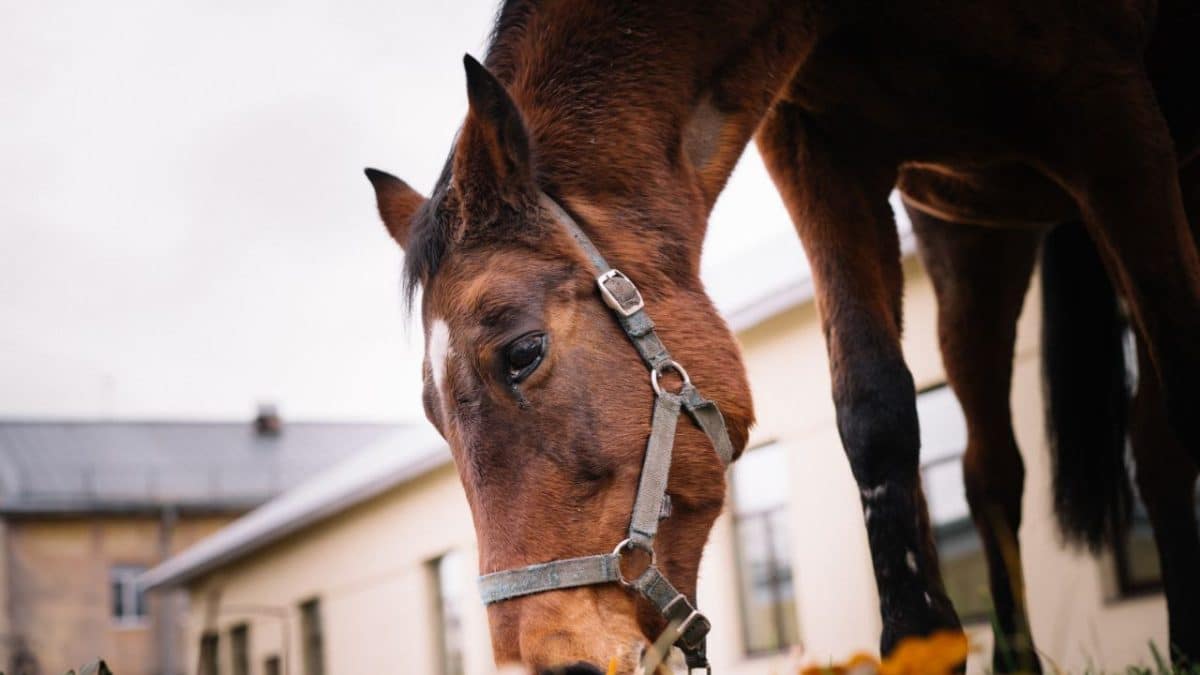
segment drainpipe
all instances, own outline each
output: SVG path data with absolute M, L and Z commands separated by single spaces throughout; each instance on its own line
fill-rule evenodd
M 180 606 L 178 602 L 179 593 L 178 589 L 166 589 L 166 593 L 159 593 L 158 606 L 155 619 L 155 629 L 157 646 L 158 668 L 159 675 L 178 675 L 178 663 L 176 642 L 180 626 Z M 160 516 L 159 539 L 159 562 L 165 561 L 171 556 L 174 533 L 178 520 L 178 508 L 172 504 L 162 506 Z

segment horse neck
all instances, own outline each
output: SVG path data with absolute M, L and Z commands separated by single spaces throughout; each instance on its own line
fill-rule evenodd
M 808 3 L 731 2 L 728 7 L 695 2 L 610 3 L 564 0 L 556 3 L 509 2 L 502 8 L 486 64 L 508 87 L 523 114 L 533 140 L 539 183 L 575 211 L 599 246 L 617 262 L 671 261 L 663 275 L 695 280 L 709 211 L 753 132 L 811 42 L 796 11 Z

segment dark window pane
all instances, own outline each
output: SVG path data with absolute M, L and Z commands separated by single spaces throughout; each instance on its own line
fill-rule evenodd
M 219 675 L 218 662 L 218 652 L 219 638 L 217 634 L 209 632 L 202 635 L 201 640 L 198 671 L 199 675 Z
M 794 587 L 790 563 L 791 549 L 787 508 L 786 458 L 783 447 L 770 445 L 747 452 L 733 469 L 735 538 L 739 565 L 740 596 L 745 647 L 749 653 L 778 651 L 798 642 Z
M 1151 527 L 1148 519 L 1138 519 L 1132 524 L 1123 553 L 1125 557 L 1130 591 L 1140 588 L 1146 588 L 1161 585 L 1161 572 L 1159 558 Z
M 124 586 L 119 579 L 114 577 L 110 585 L 112 597 L 112 615 L 114 619 L 120 620 L 125 617 L 124 598 Z
M 132 591 L 135 601 L 135 616 L 141 618 L 148 616 L 145 593 L 140 589 L 136 588 Z
M 303 664 L 303 675 L 324 675 L 323 637 L 320 613 L 319 599 L 313 599 L 301 605 L 301 632 Z
M 232 675 L 249 675 L 250 670 L 249 649 L 249 626 L 242 624 L 231 629 L 230 633 L 232 664 Z
M 1129 530 L 1118 542 L 1114 554 L 1119 592 L 1123 595 L 1129 595 L 1160 590 L 1162 582 L 1159 557 L 1148 515 L 1135 488 L 1134 492 L 1135 504 Z
M 934 534 L 939 553 L 942 574 L 947 593 L 963 621 L 988 620 L 993 614 L 988 579 L 987 563 L 982 548 L 982 543 L 970 519 L 963 520 L 935 527 Z
M 277 656 L 271 656 L 264 659 L 263 669 L 264 675 L 281 675 L 281 669 L 280 658 Z
M 946 591 L 963 621 L 987 620 L 992 614 L 987 565 L 981 541 L 973 525 L 965 495 L 962 462 L 967 440 L 966 420 L 953 393 L 946 385 L 920 393 L 916 399 L 921 436 L 921 476 Z
M 461 553 L 451 551 L 431 562 L 434 580 L 434 589 L 437 601 L 436 614 L 441 675 L 462 675 L 464 670 L 463 657 L 462 613 L 463 609 L 462 567 L 463 562 Z

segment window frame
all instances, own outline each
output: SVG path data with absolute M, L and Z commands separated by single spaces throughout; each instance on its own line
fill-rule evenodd
M 464 609 L 461 597 L 453 598 L 459 605 L 457 609 L 459 625 L 459 643 L 457 647 L 458 673 L 453 672 L 450 667 L 452 656 L 451 642 L 447 628 L 447 598 L 443 591 L 443 565 L 450 556 L 462 558 L 463 553 L 456 549 L 450 549 L 426 561 L 429 581 L 431 613 L 433 620 L 433 655 L 436 662 L 436 673 L 443 675 L 461 675 L 465 670 L 465 657 L 462 610 Z
M 218 632 L 214 630 L 205 630 L 200 637 L 200 642 L 197 671 L 199 675 L 220 675 L 220 637 Z
M 134 564 L 116 564 L 109 567 L 109 579 L 110 605 L 109 610 L 110 620 L 120 628 L 143 628 L 148 625 L 150 617 L 148 598 L 138 585 L 138 578 L 147 570 L 147 566 Z M 121 613 L 117 613 L 117 599 L 115 595 L 119 586 Z M 129 613 L 129 607 L 133 607 L 133 613 Z
M 1133 487 L 1134 503 L 1128 530 L 1114 536 L 1110 556 L 1112 577 L 1115 582 L 1115 596 L 1110 599 L 1115 602 L 1138 599 L 1163 593 L 1164 589 L 1161 565 L 1161 558 L 1158 550 L 1156 534 L 1143 501 L 1134 483 Z M 1132 539 L 1135 527 L 1140 525 L 1149 528 L 1151 542 L 1154 547 L 1157 560 L 1158 572 L 1154 580 L 1134 579 L 1131 560 Z M 1195 501 L 1197 519 L 1200 520 L 1200 484 L 1198 482 Z
M 251 675 L 250 640 L 250 625 L 244 622 L 232 626 L 229 630 L 230 654 L 230 667 L 231 675 Z
M 298 607 L 300 615 L 301 665 L 303 675 L 325 675 L 326 671 L 325 654 L 325 642 L 321 612 L 321 597 L 311 597 L 299 603 Z
M 801 644 L 799 614 L 797 610 L 795 573 L 793 562 L 787 552 L 776 551 L 771 518 L 782 513 L 786 521 L 791 508 L 790 498 L 785 497 L 781 503 L 772 507 L 742 512 L 738 510 L 738 493 L 735 479 L 729 481 L 730 497 L 730 520 L 735 571 L 737 603 L 743 655 L 750 658 L 767 657 L 785 653 L 795 645 Z M 792 585 L 791 610 L 794 615 L 792 619 L 796 634 L 794 642 L 787 634 L 785 610 L 780 600 L 778 579 L 769 585 L 772 598 L 772 624 L 776 647 L 754 647 L 748 618 L 749 612 L 747 593 L 750 583 L 742 539 L 742 529 L 747 522 L 761 523 L 766 539 L 767 555 L 773 571 L 786 565 L 791 573 Z M 755 445 L 745 450 L 742 456 L 774 446 L 783 451 L 786 446 L 776 438 Z
M 967 515 L 939 524 L 934 522 L 932 513 L 929 513 L 929 525 L 935 549 L 938 554 L 940 568 L 943 558 L 943 539 L 955 536 L 965 536 L 973 538 L 978 545 L 978 550 L 987 567 L 987 553 L 981 537 L 975 524 L 968 504 Z M 956 464 L 961 469 L 966 450 L 965 446 L 954 453 L 927 460 L 918 459 L 918 471 L 922 489 L 926 493 L 926 471 L 948 464 Z M 962 613 L 961 608 L 955 607 L 963 624 L 971 624 L 990 623 L 994 614 L 994 600 L 991 596 L 990 579 L 985 571 L 984 581 L 988 595 L 988 607 L 974 612 Z M 945 380 L 915 390 L 915 399 L 919 401 L 921 396 L 945 389 L 952 397 L 961 414 L 965 415 L 958 400 L 957 395 Z

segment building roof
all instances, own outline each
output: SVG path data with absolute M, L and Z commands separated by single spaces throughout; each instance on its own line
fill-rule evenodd
M 252 423 L 89 421 L 24 421 L 0 420 L 0 516 L 117 512 L 142 512 L 172 506 L 182 510 L 213 511 L 244 511 L 270 499 L 371 442 L 398 429 L 396 425 L 356 423 L 285 423 L 277 435 L 259 434 Z
M 147 572 L 139 580 L 146 589 L 182 584 L 272 544 L 300 530 L 379 495 L 451 461 L 448 448 L 432 428 L 426 425 L 415 425 L 382 437 L 338 464 L 269 502 Z
M 337 466 L 268 503 L 187 550 L 147 572 L 140 579 L 145 588 L 178 586 L 260 549 L 310 525 L 399 486 L 451 461 L 447 447 L 431 428 L 417 426 L 408 433 L 384 439 Z M 813 299 L 810 267 L 794 236 L 764 241 L 747 254 L 753 265 L 739 259 L 706 272 L 704 280 L 717 308 L 734 331 L 744 331 L 780 313 Z M 910 255 L 915 249 L 911 228 L 894 192 L 892 201 L 900 233 L 902 254 Z

